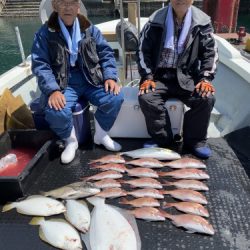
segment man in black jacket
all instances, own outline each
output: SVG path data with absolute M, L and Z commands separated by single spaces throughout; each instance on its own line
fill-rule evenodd
M 139 100 L 142 111 L 145 117 L 148 131 L 153 140 L 154 144 L 164 147 L 169 146 L 173 141 L 173 136 L 169 116 L 164 106 L 167 99 L 173 97 L 180 99 L 186 105 L 190 108 L 185 114 L 184 118 L 183 133 L 184 146 L 190 149 L 193 154 L 201 158 L 207 158 L 211 155 L 211 151 L 206 143 L 207 131 L 211 112 L 213 108 L 215 100 L 214 96 L 215 90 L 211 82 L 214 78 L 218 56 L 216 43 L 213 36 L 213 30 L 210 18 L 203 12 L 196 7 L 192 6 L 193 0 L 170 0 L 168 7 L 158 10 L 152 15 L 140 34 L 140 41 L 138 53 L 138 64 L 141 81 L 139 93 Z

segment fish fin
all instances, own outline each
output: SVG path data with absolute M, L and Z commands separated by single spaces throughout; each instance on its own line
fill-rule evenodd
M 15 208 L 17 203 L 15 202 L 11 203 L 9 203 L 3 206 L 2 211 L 3 212 L 9 211 L 10 210 L 14 208 Z
M 49 243 L 41 227 L 39 229 L 39 237 L 44 241 L 50 244 L 50 241 Z
M 44 217 L 33 217 L 31 221 L 28 223 L 31 225 L 40 225 L 41 223 L 45 221 Z
M 189 229 L 190 230 L 188 230 L 185 232 L 192 234 L 196 232 L 194 231 L 193 231 Z
M 161 205 L 163 205 L 163 208 L 169 208 L 173 206 L 173 205 L 174 204 L 165 202 Z
M 128 204 L 128 200 L 125 198 L 121 198 L 120 202 L 118 203 L 123 204 Z
M 96 206 L 100 205 L 104 205 L 105 203 L 105 199 L 100 197 L 89 197 L 91 198 L 87 198 L 87 201 L 93 205 Z

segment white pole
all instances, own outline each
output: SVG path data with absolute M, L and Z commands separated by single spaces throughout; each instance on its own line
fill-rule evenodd
M 125 73 L 126 65 L 126 58 L 125 47 L 124 30 L 124 15 L 123 4 L 123 0 L 121 0 L 120 5 L 120 10 L 121 26 L 121 35 L 122 51 L 122 55 L 123 69 L 123 73 L 122 77 L 124 81 L 126 77 L 126 71 Z
M 19 47 L 22 59 L 23 64 L 25 67 L 26 63 L 26 60 L 24 51 L 21 38 L 18 26 L 16 26 L 15 29 L 16 34 Z

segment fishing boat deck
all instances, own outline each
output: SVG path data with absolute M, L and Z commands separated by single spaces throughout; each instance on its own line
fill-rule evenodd
M 139 230 L 142 243 L 142 250 L 162 250 L 166 249 L 170 250 L 185 249 L 190 250 L 198 249 L 243 250 L 250 249 L 250 181 L 241 163 L 229 144 L 233 145 L 235 141 L 241 143 L 249 143 L 250 131 L 248 127 L 247 130 L 243 130 L 228 137 L 228 141 L 222 138 L 210 138 L 208 141 L 213 151 L 212 157 L 206 161 L 208 171 L 210 178 L 207 182 L 210 189 L 205 194 L 208 200 L 208 209 L 210 213 L 209 219 L 215 230 L 215 236 L 209 236 L 198 234 L 190 234 L 179 228 L 176 228 L 168 219 L 164 222 L 146 222 L 141 220 L 137 220 Z M 89 147 L 78 150 L 76 159 L 70 165 L 61 165 L 58 157 L 53 157 L 47 152 L 40 163 L 45 165 L 42 174 L 30 184 L 26 195 L 37 194 L 41 191 L 46 191 L 72 182 L 79 181 L 79 177 L 91 175 L 96 172 L 89 169 L 87 163 L 91 160 L 111 153 L 100 147 Z M 31 217 L 18 214 L 15 210 L 0 214 L 0 250 L 24 250 L 31 249 L 42 250 L 55 248 L 39 240 L 38 227 L 29 225 Z M 119 139 L 124 151 L 136 149 L 142 147 L 143 140 Z M 250 148 L 248 144 L 245 154 L 248 158 L 244 166 L 249 166 L 249 152 Z M 177 210 L 173 208 L 167 210 L 174 214 L 178 214 Z M 110 203 L 118 205 L 119 199 L 115 199 Z M 171 198 L 166 196 L 164 201 L 175 201 Z M 186 155 L 184 151 L 182 155 Z

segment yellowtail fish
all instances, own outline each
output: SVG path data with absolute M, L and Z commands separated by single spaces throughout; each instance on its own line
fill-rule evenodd
M 140 167 L 136 168 L 128 169 L 126 170 L 129 176 L 142 177 L 158 178 L 159 176 L 157 172 L 149 168 L 145 168 Z
M 150 221 L 165 221 L 165 217 L 162 213 L 161 211 L 156 208 L 150 207 L 140 207 L 142 208 L 137 208 L 133 210 L 130 210 L 129 213 L 133 214 L 136 218 L 145 220 Z
M 160 160 L 173 160 L 180 159 L 181 157 L 179 154 L 169 149 L 163 148 L 142 148 L 140 149 L 134 150 L 120 153 L 120 155 L 124 155 L 128 156 L 132 158 L 154 158 Z
M 125 183 L 131 185 L 135 187 L 148 188 L 152 188 L 161 189 L 163 188 L 161 183 L 158 181 L 152 178 L 136 178 L 138 179 L 128 180 L 121 180 L 120 183 Z
M 159 176 L 168 176 L 172 177 L 176 179 L 194 179 L 198 180 L 209 179 L 209 175 L 205 172 L 202 170 L 197 169 L 193 169 L 189 168 L 191 169 L 181 169 L 169 172 L 158 172 Z
M 90 164 L 98 163 L 102 164 L 113 163 L 125 163 L 125 161 L 123 157 L 122 157 L 118 154 L 114 155 L 107 155 L 98 159 L 90 161 Z
M 174 186 L 181 189 L 189 189 L 199 191 L 208 191 L 209 189 L 207 185 L 202 182 L 198 180 L 177 180 L 179 181 L 168 182 L 170 181 L 165 181 L 163 185 L 170 186 Z
M 163 208 L 166 208 L 175 207 L 176 209 L 185 213 L 197 215 L 205 217 L 209 217 L 209 215 L 208 211 L 205 207 L 198 203 L 192 202 L 180 202 L 170 203 L 164 202 L 163 204 Z
M 162 191 L 163 194 L 167 194 L 170 195 L 175 198 L 183 201 L 187 201 L 194 202 L 202 204 L 206 204 L 208 203 L 206 197 L 200 193 L 196 191 L 187 189 L 176 189 L 178 190 L 165 191 L 167 190 Z
M 29 224 L 34 225 L 40 225 L 39 231 L 39 235 L 42 240 L 57 248 L 67 250 L 81 250 L 82 248 L 81 240 L 79 235 L 76 229 L 64 220 L 60 219 L 54 219 L 46 220 L 45 221 L 43 217 L 34 217 Z
M 173 161 L 164 163 L 164 166 L 168 166 L 169 167 L 178 169 L 185 168 L 202 168 L 202 169 L 206 168 L 206 165 L 201 161 L 196 159 L 190 158 L 184 158 Z
M 121 187 L 121 184 L 117 181 L 113 179 L 105 179 L 101 180 L 93 183 L 99 188 L 117 188 Z
M 149 197 L 142 197 L 144 198 L 140 198 L 132 200 L 127 200 L 126 198 L 122 198 L 120 202 L 118 203 L 122 204 L 131 205 L 134 207 L 160 207 L 160 202 L 157 200 L 153 198 Z
M 112 170 L 115 171 L 122 173 L 123 173 L 127 170 L 124 164 L 110 163 L 102 165 L 97 165 L 90 168 L 96 169 L 100 169 L 102 171 Z
M 120 188 L 109 188 L 105 189 L 101 192 L 95 195 L 96 196 L 104 198 L 115 198 L 123 196 L 125 196 L 128 194 L 125 191 Z
M 70 185 L 63 186 L 59 188 L 47 192 L 43 192 L 41 193 L 45 196 L 50 196 L 55 198 L 66 199 L 75 199 L 82 198 L 94 195 L 100 192 L 101 190 L 94 185 L 93 183 L 84 181 L 80 181 L 82 182 L 77 182 L 69 184 Z
M 95 175 L 87 177 L 83 177 L 82 179 L 87 180 L 95 180 L 110 179 L 117 179 L 122 178 L 123 175 L 122 174 L 117 172 L 118 171 L 114 171 L 110 170 L 111 171 L 107 171 L 100 173 L 99 173 Z
M 71 223 L 74 227 L 78 229 L 80 232 L 85 233 L 89 230 L 90 224 L 90 212 L 87 205 L 85 201 L 81 200 L 66 200 L 66 211 L 64 214 L 67 221 Z
M 126 164 L 131 165 L 142 167 L 153 168 L 162 168 L 164 165 L 165 164 L 160 161 L 156 159 L 152 158 L 141 158 L 139 159 L 138 159 L 130 161 L 126 161 Z
M 145 188 L 143 189 L 139 189 L 129 192 L 126 193 L 129 195 L 131 195 L 138 198 L 143 197 L 150 197 L 158 199 L 164 199 L 164 196 L 161 191 L 160 191 L 156 189 L 149 188 Z
M 36 216 L 49 216 L 59 214 L 65 212 L 66 210 L 65 206 L 60 202 L 52 198 L 46 197 L 39 195 L 34 195 L 28 197 L 24 200 L 8 204 L 3 207 L 2 212 L 5 212 L 10 210 L 14 208 L 16 208 L 17 212 L 22 214 Z
M 214 235 L 215 232 L 211 224 L 205 219 L 200 216 L 188 214 L 174 215 L 172 215 L 163 211 L 162 210 L 162 215 L 171 220 L 174 225 L 178 227 L 182 227 L 186 229 L 188 233 L 201 233 L 210 235 Z

